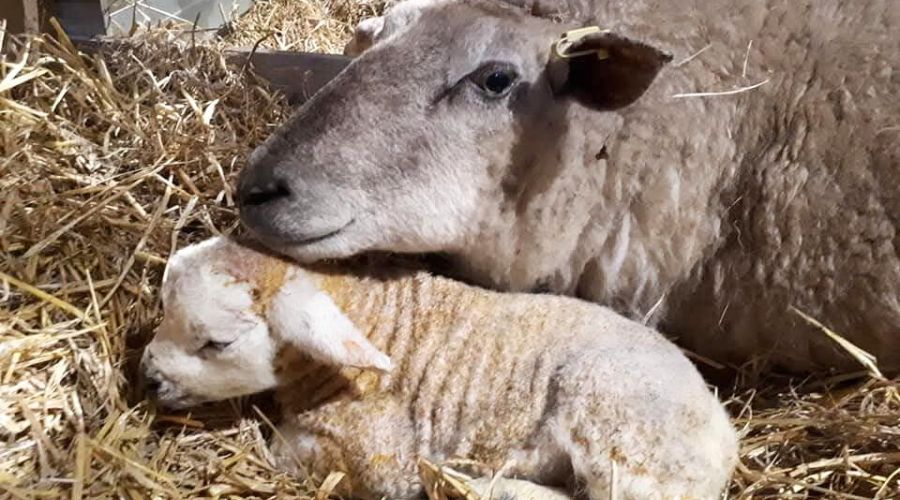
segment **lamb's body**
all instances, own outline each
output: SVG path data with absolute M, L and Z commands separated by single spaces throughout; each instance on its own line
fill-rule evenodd
M 235 377 L 260 390 L 277 384 L 284 417 L 273 445 L 283 465 L 320 471 L 345 470 L 354 495 L 370 498 L 407 498 L 422 492 L 416 471 L 417 459 L 467 458 L 538 483 L 572 486 L 576 477 L 593 500 L 608 498 L 613 487 L 622 498 L 715 498 L 727 482 L 736 458 L 736 437 L 723 408 L 684 355 L 658 333 L 599 306 L 564 297 L 495 293 L 424 273 L 398 271 L 369 277 L 301 269 L 227 243 L 188 251 L 174 263 L 165 289 L 167 317 L 145 360 L 150 376 L 164 381 L 161 398 L 177 402 L 204 400 L 236 384 Z M 259 333 L 229 334 L 228 330 L 255 331 L 215 312 L 263 311 L 268 319 L 268 344 L 257 339 Z M 389 365 L 374 356 L 374 366 L 391 367 L 387 372 L 347 367 L 312 359 L 343 359 L 333 352 L 360 353 L 387 353 Z M 194 336 L 232 340 L 216 353 L 199 351 L 202 361 L 181 352 L 196 352 Z M 346 317 L 358 328 L 358 338 L 330 341 Z M 222 366 L 206 373 L 184 372 L 191 363 Z M 206 317 L 222 327 L 202 328 Z M 362 354 L 356 363 L 368 367 Z
M 358 382 L 342 387 L 339 375 L 329 368 L 302 375 L 279 391 L 288 408 L 287 415 L 296 415 L 301 408 L 316 408 L 296 419 L 296 431 L 352 448 L 360 463 L 347 462 L 348 453 L 321 448 L 317 463 L 327 469 L 350 464 L 352 478 L 366 478 L 380 468 L 371 464 L 384 460 L 384 476 L 374 478 L 374 496 L 403 497 L 413 492 L 402 487 L 412 483 L 416 456 L 438 459 L 466 456 L 498 469 L 508 460 L 520 460 L 511 472 L 547 485 L 567 480 L 573 464 L 579 477 L 590 477 L 591 498 L 606 498 L 612 468 L 618 468 L 618 488 L 630 498 L 651 498 L 660 494 L 713 498 L 727 478 L 733 458 L 733 435 L 721 406 L 710 393 L 688 360 L 658 333 L 627 320 L 605 308 L 563 297 L 495 293 L 422 273 L 383 279 L 361 279 L 349 274 L 317 277 L 320 285 L 375 346 L 390 356 L 395 368 L 376 383 L 372 372 L 364 372 Z M 398 462 L 404 464 L 405 482 L 392 472 Z M 297 369 L 294 362 L 287 362 L 285 372 Z

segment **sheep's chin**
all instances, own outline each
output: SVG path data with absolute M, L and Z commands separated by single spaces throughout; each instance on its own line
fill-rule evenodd
M 171 400 L 167 400 L 159 399 L 158 402 L 162 407 L 172 410 L 181 410 L 199 406 L 203 404 L 210 403 L 211 401 L 199 398 L 189 396 L 185 396 Z
M 180 410 L 201 405 L 202 404 L 212 402 L 212 400 L 188 393 L 164 381 L 156 399 L 157 403 L 164 408 L 174 410 Z

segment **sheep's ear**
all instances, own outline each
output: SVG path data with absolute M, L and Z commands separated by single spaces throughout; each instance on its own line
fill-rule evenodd
M 331 365 L 378 369 L 384 371 L 390 371 L 392 367 L 390 358 L 374 346 L 365 337 L 334 303 L 328 295 L 321 291 L 297 290 L 293 294 L 288 286 L 272 300 L 268 316 L 270 327 L 278 333 L 284 341 L 288 342 L 318 361 Z
M 568 95 L 588 107 L 599 110 L 614 110 L 632 104 L 645 93 L 660 71 L 671 60 L 672 56 L 649 45 L 594 27 L 589 27 L 564 33 L 552 46 L 548 72 L 554 92 L 558 95 Z
M 351 56 L 358 56 L 373 45 L 376 39 L 383 29 L 384 25 L 384 17 L 380 16 L 379 17 L 369 18 L 360 22 L 355 29 L 353 37 L 344 48 L 344 55 Z

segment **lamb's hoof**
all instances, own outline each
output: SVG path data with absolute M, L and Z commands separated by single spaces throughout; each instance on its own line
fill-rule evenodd
M 539 485 L 528 481 L 504 478 L 496 478 L 482 477 L 474 478 L 445 466 L 439 466 L 421 458 L 419 465 L 420 476 L 427 495 L 430 500 L 571 500 L 572 497 L 557 489 Z
M 560 490 L 536 484 L 528 481 L 504 478 L 500 478 L 492 485 L 492 478 L 477 478 L 468 483 L 472 488 L 482 499 L 503 500 L 571 500 L 571 497 Z

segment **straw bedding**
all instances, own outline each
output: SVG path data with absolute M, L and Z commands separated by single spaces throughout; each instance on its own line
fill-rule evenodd
M 99 55 L 81 55 L 67 42 L 44 38 L 13 40 L 6 35 L 0 77 L 0 496 L 17 498 L 92 497 L 159 498 L 228 496 L 326 498 L 340 474 L 325 478 L 291 478 L 273 469 L 265 444 L 272 428 L 265 415 L 275 415 L 266 396 L 234 401 L 188 413 L 167 413 L 151 406 L 136 383 L 136 362 L 161 313 L 157 291 L 166 259 L 175 248 L 237 227 L 231 185 L 247 153 L 285 117 L 287 107 L 248 72 L 226 66 L 220 51 L 225 46 L 250 46 L 259 40 L 273 48 L 338 52 L 358 19 L 376 12 L 382 5 L 322 0 L 262 0 L 223 37 L 203 42 L 178 29 L 154 29 Z M 742 461 L 729 495 L 735 498 L 900 498 L 900 383 L 862 374 L 855 378 L 802 381 L 741 379 L 722 393 L 743 435 Z

